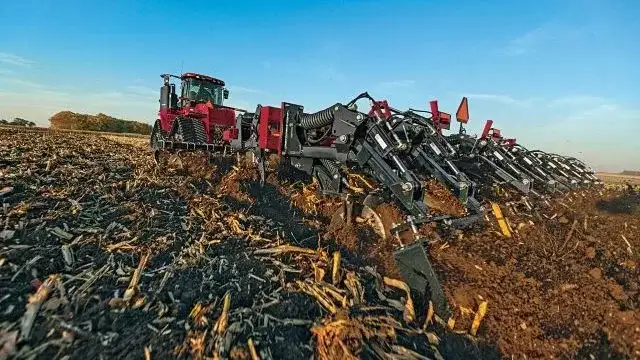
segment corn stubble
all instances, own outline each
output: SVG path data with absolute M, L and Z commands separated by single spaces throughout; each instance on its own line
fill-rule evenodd
M 0 298 L 3 319 L 0 323 L 0 359 L 65 356 L 124 358 L 130 353 L 139 358 L 252 359 L 294 358 L 347 359 L 363 358 L 414 359 L 456 357 L 491 358 L 482 348 L 486 342 L 497 342 L 504 354 L 525 355 L 532 358 L 557 355 L 555 344 L 563 342 L 543 332 L 536 323 L 548 318 L 537 308 L 538 284 L 514 269 L 515 265 L 496 255 L 516 251 L 523 264 L 539 251 L 546 261 L 561 263 L 586 255 L 591 267 L 609 267 L 608 258 L 622 265 L 621 274 L 638 274 L 638 222 L 632 219 L 616 227 L 612 242 L 589 234 L 607 226 L 602 214 L 581 213 L 569 216 L 588 195 L 578 195 L 542 212 L 528 213 L 509 203 L 501 203 L 482 234 L 455 233 L 445 238 L 426 228 L 419 230 L 436 240 L 429 250 L 438 268 L 449 275 L 444 288 L 466 287 L 470 301 L 449 294 L 455 309 L 452 319 L 439 319 L 428 299 L 418 299 L 383 261 L 390 256 L 391 243 L 374 241 L 367 223 L 355 221 L 351 231 L 329 230 L 330 217 L 341 203 L 317 195 L 317 184 L 287 183 L 270 176 L 266 190 L 255 191 L 256 175 L 247 161 L 232 161 L 233 166 L 185 161 L 164 164 L 161 172 L 153 165 L 145 140 L 65 132 L 36 132 L 27 137 L 22 133 L 0 128 L 0 197 L 3 201 L 0 260 Z M 612 317 L 607 328 L 619 351 L 632 354 L 640 348 L 635 332 L 626 335 L 619 331 L 622 322 L 632 330 L 640 323 L 632 287 L 618 287 L 599 272 L 602 285 L 588 290 L 590 303 L 602 288 L 609 300 L 600 300 Z M 584 280 L 555 277 L 549 286 L 556 285 L 564 299 L 586 287 Z M 355 196 L 372 187 L 370 180 L 351 174 L 348 185 Z M 435 205 L 442 190 L 431 183 L 429 200 Z M 444 197 L 441 208 L 456 213 L 452 199 Z M 525 306 L 530 315 L 525 320 L 517 317 L 518 308 Z M 611 301 L 623 303 L 631 310 L 618 312 Z M 627 212 L 627 203 L 603 204 Z M 544 301 L 566 305 L 550 294 Z M 391 217 L 395 210 L 387 203 L 382 207 Z M 545 342 L 528 344 L 539 333 Z M 582 327 L 592 328 L 591 323 L 575 325 L 576 335 Z M 275 218 L 270 206 L 283 215 Z M 523 292 L 533 294 L 521 301 Z M 562 351 L 578 352 L 575 346 Z M 482 262 L 479 253 L 491 259 Z

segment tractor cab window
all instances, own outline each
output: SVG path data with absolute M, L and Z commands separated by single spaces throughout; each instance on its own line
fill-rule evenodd
M 192 79 L 187 79 L 183 82 L 182 91 L 182 97 L 188 101 L 193 101 L 206 103 L 210 100 L 212 104 L 219 105 L 223 104 L 223 94 L 224 90 L 222 86 L 203 80 L 191 78 Z

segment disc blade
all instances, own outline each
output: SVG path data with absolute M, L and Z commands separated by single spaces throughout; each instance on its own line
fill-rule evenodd
M 382 239 L 386 240 L 389 229 L 385 227 L 384 223 L 378 213 L 376 212 L 368 206 L 364 205 L 360 217 L 366 220 L 367 222 Z

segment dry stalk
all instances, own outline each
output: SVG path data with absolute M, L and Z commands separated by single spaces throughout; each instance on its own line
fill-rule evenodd
M 366 187 L 370 189 L 370 190 L 375 189 L 374 185 L 372 184 L 361 175 L 359 174 L 348 174 L 347 177 L 350 183 L 353 179 L 354 183 L 355 181 L 359 181 L 363 183 Z
M 26 310 L 22 317 L 21 322 L 19 342 L 20 341 L 28 340 L 36 317 L 42 305 L 48 298 L 60 278 L 58 274 L 53 274 L 48 277 L 40 286 L 34 295 L 29 296 L 27 305 L 26 306 Z
M 138 248 L 132 245 L 130 245 L 136 241 L 137 241 L 137 237 L 132 238 L 134 239 L 119 242 L 115 244 L 110 244 L 105 247 L 108 252 L 112 252 L 116 250 L 125 251 L 134 251 Z
M 316 339 L 317 353 L 319 359 L 358 359 L 363 347 L 364 327 L 362 323 L 357 321 L 353 321 L 350 319 L 340 319 L 332 321 L 325 321 L 319 325 L 314 326 L 311 330 Z
M 314 278 L 315 282 L 321 282 L 324 278 L 325 274 L 325 270 L 317 263 L 316 262 L 312 262 L 312 266 L 314 270 Z
M 260 360 L 260 357 L 259 357 L 253 342 L 252 338 L 249 338 L 248 341 L 248 345 L 251 357 L 252 360 Z
M 577 220 L 574 220 L 572 224 L 571 228 L 567 235 L 563 244 L 558 250 L 558 252 L 562 250 L 570 240 L 572 237 L 575 230 L 576 226 L 578 222 Z
M 624 240 L 627 246 L 627 250 L 630 255 L 633 255 L 632 247 L 630 243 L 627 239 L 622 233 L 621 236 L 623 240 Z
M 296 283 L 302 292 L 306 293 L 312 296 L 327 310 L 333 314 L 337 313 L 337 308 L 336 306 L 326 293 L 325 293 L 314 284 L 313 285 L 297 280 Z
M 339 251 L 337 251 L 333 253 L 332 272 L 332 282 L 335 286 L 336 285 L 340 282 L 340 267 L 341 255 Z
M 403 314 L 404 320 L 408 323 L 412 323 L 415 319 L 415 310 L 412 298 L 411 298 L 409 286 L 404 282 L 396 279 L 392 279 L 384 276 L 384 281 L 385 285 L 395 287 L 399 289 L 404 290 L 406 293 L 407 298 L 404 305 L 404 310 Z
M 129 284 L 128 288 L 125 290 L 123 298 L 124 301 L 128 301 L 132 299 L 136 292 L 137 287 L 139 283 L 141 275 L 142 275 L 142 271 L 146 266 L 149 257 L 148 253 L 141 257 L 140 261 L 137 268 L 135 269 Z
M 225 332 L 228 324 L 228 315 L 230 307 L 230 292 L 227 292 L 224 297 L 223 302 L 223 308 L 221 313 L 212 330 L 214 334 L 221 335 Z
M 270 248 L 258 249 L 254 251 L 254 254 L 259 255 L 279 254 L 286 253 L 298 253 L 310 255 L 317 255 L 317 250 L 308 249 L 290 245 L 281 245 L 274 247 Z
M 205 326 L 208 324 L 208 320 L 206 317 L 206 313 L 207 315 L 209 309 L 207 307 L 203 307 L 201 303 L 197 303 L 192 309 L 190 313 L 190 317 L 194 322 L 197 326 Z
M 486 314 L 488 303 L 487 301 L 482 301 L 479 305 L 478 310 L 475 315 L 470 331 L 471 335 L 475 336 L 482 320 L 483 318 Z
M 433 317 L 435 313 L 434 310 L 433 304 L 431 300 L 429 300 L 429 306 L 428 304 L 427 314 L 424 325 L 423 326 L 423 330 L 426 330 L 427 326 L 433 321 Z
M 350 291 L 353 304 L 354 305 L 364 304 L 364 288 L 359 279 L 357 275 L 353 272 L 349 271 L 346 276 L 344 283 L 348 290 Z

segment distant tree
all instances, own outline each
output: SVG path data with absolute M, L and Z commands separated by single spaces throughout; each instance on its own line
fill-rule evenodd
M 0 125 L 25 126 L 32 127 L 36 125 L 34 122 L 26 120 L 22 118 L 17 117 L 12 120 L 13 121 L 8 121 L 5 119 L 0 119 Z
M 51 116 L 49 120 L 52 128 L 77 130 L 109 132 L 126 133 L 137 133 L 146 135 L 150 134 L 152 128 L 149 124 L 115 118 L 102 113 L 95 115 L 81 114 L 68 111 L 61 111 Z
M 26 120 L 22 118 L 17 117 L 9 124 L 14 125 L 21 126 L 25 126 L 32 127 L 36 125 L 34 122 Z

